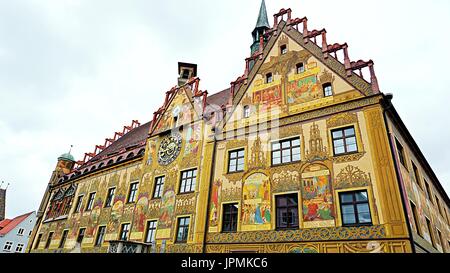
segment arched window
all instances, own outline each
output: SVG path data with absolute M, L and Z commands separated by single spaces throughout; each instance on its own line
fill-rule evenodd
M 112 159 L 108 161 L 107 164 L 108 165 L 110 165 L 114 163 L 114 161 Z
M 323 88 L 324 96 L 327 97 L 331 96 L 333 95 L 333 91 L 331 83 L 325 83 L 324 85 L 323 83 Z
M 133 157 L 134 157 L 134 153 L 132 152 L 128 154 L 126 158 L 129 159 Z

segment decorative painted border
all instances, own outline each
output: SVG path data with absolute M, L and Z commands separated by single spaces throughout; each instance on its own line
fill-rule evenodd
M 376 226 L 356 227 L 319 228 L 309 229 L 304 229 L 284 231 L 263 231 L 249 232 L 227 233 L 208 233 L 206 241 L 208 243 L 258 243 L 281 242 L 307 242 L 333 240 L 349 240 L 376 239 L 385 238 L 386 234 L 384 226 L 380 225 L 374 225 Z

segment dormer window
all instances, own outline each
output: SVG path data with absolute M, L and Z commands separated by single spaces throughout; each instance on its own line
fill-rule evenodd
M 267 75 L 266 73 L 266 83 L 272 83 L 273 81 L 273 77 L 272 73 L 268 73 Z
M 323 87 L 324 95 L 325 97 L 329 97 L 333 95 L 333 91 L 331 83 L 325 83 L 324 85 L 323 83 Z
M 281 55 L 283 55 L 287 53 L 287 45 L 283 45 L 279 47 L 281 48 L 280 49 Z
M 301 73 L 305 72 L 305 68 L 304 63 L 298 63 L 296 66 L 296 68 L 297 74 L 301 74 Z

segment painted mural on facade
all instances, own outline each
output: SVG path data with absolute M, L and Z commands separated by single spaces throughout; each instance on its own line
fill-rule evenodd
M 335 215 L 334 210 L 332 192 L 330 171 L 324 165 L 314 164 L 306 168 L 302 175 L 302 191 L 303 223 L 305 228 L 315 227 L 334 226 L 335 224 L 334 219 Z
M 245 179 L 242 196 L 243 199 L 242 204 L 242 216 L 241 220 L 242 226 L 242 230 L 250 230 L 255 228 L 259 230 L 271 229 L 271 215 L 270 192 L 270 184 L 269 177 L 262 173 L 254 173 Z

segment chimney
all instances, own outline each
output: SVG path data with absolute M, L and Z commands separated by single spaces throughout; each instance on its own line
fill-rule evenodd
M 6 189 L 1 189 L 0 187 L 0 221 L 4 220 L 5 218 L 5 214 L 6 196 Z
M 188 80 L 192 78 L 197 76 L 197 65 L 195 64 L 188 63 L 178 62 L 178 76 L 179 74 L 178 81 L 178 86 L 181 86 L 187 83 Z

